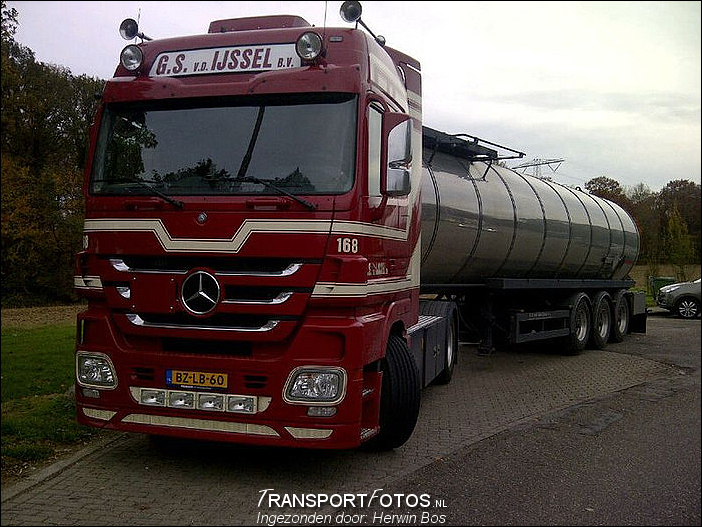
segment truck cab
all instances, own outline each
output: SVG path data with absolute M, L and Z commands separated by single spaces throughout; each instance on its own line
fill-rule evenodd
M 408 350 L 407 330 L 418 323 L 421 149 L 421 84 L 419 63 L 355 28 L 315 28 L 298 16 L 275 16 L 214 21 L 204 35 L 142 41 L 125 47 L 113 78 L 106 82 L 92 128 L 84 187 L 86 208 L 82 250 L 76 257 L 75 287 L 88 301 L 88 309 L 78 316 L 76 359 L 78 421 L 92 426 L 146 433 L 271 445 L 351 448 L 375 437 L 385 448 L 400 445 L 411 433 L 418 409 L 417 372 Z M 397 395 L 397 375 L 410 376 L 411 403 L 407 408 L 381 407 L 381 393 L 387 406 Z M 410 373 L 397 374 L 398 364 L 388 364 L 388 345 L 398 354 Z M 390 423 L 394 412 L 404 423 Z

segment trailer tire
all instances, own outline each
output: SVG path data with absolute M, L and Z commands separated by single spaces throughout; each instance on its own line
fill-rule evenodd
M 591 340 L 593 347 L 600 350 L 605 348 L 609 340 L 613 323 L 611 296 L 606 291 L 601 291 L 597 293 L 593 302 Z
M 376 451 L 389 450 L 399 447 L 409 439 L 415 427 L 419 412 L 421 383 L 418 369 L 405 341 L 400 336 L 390 335 L 382 368 L 383 374 L 381 392 L 379 420 L 380 431 L 363 445 L 366 449 Z
M 628 300 L 625 291 L 620 291 L 616 294 L 613 306 L 613 323 L 610 338 L 611 342 L 622 342 L 629 331 L 629 327 L 631 320 L 631 313 Z
M 570 324 L 571 334 L 567 337 L 565 354 L 570 355 L 578 355 L 584 350 L 589 340 L 592 327 L 592 319 L 589 299 L 585 293 L 581 292 L 571 297 L 569 303 L 572 307 L 570 317 Z

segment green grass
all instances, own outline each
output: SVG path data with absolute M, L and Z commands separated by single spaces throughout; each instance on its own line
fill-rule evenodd
M 83 441 L 96 433 L 95 429 L 78 424 L 75 415 L 76 411 L 72 396 L 67 393 L 74 381 L 74 358 L 75 324 L 60 325 L 30 328 L 2 328 L 0 361 L 2 402 L 1 441 L 3 473 L 22 463 L 43 461 L 51 458 L 59 451 Z
M 2 328 L 0 353 L 2 378 L 1 389 L 1 403 L 29 396 L 63 393 L 73 384 L 74 374 L 74 362 L 75 324 L 29 328 Z
M 75 406 L 71 398 L 63 394 L 33 396 L 3 403 L 2 408 L 1 438 L 2 455 L 21 461 L 41 461 L 52 457 L 57 449 L 89 438 L 94 433 L 89 428 L 78 424 L 75 418 Z

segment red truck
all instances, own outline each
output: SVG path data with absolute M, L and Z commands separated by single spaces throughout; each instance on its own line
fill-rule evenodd
M 141 43 L 125 46 L 114 77 L 106 83 L 91 132 L 84 188 L 86 203 L 83 249 L 76 257 L 75 287 L 88 301 L 88 309 L 77 316 L 76 395 L 78 421 L 92 426 L 152 434 L 269 445 L 321 448 L 396 448 L 411 437 L 418 415 L 421 388 L 431 383 L 449 383 L 457 358 L 459 330 L 480 339 L 482 352 L 491 352 L 494 340 L 517 343 L 558 338 L 568 353 L 579 353 L 588 343 L 600 348 L 632 331 L 645 331 L 645 308 L 627 275 L 638 254 L 638 233 L 631 216 L 614 204 L 580 191 L 515 173 L 501 166 L 497 146 L 466 135 L 450 135 L 423 126 L 420 62 L 386 45 L 383 39 L 359 28 L 360 3 L 344 2 L 341 16 L 356 28 L 314 28 L 298 16 L 273 16 L 213 21 L 205 35 L 150 40 L 128 19 L 120 28 L 125 38 L 141 37 Z

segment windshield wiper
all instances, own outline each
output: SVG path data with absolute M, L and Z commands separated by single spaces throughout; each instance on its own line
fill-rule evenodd
M 245 176 L 251 161 L 254 148 L 259 134 L 265 111 L 265 106 L 260 106 L 258 112 L 257 117 L 247 149 L 240 166 L 237 175 L 232 181 L 251 182 L 261 184 L 270 188 L 300 203 L 307 208 L 311 210 L 316 210 L 316 205 L 279 187 L 270 181 L 251 176 Z
M 151 194 L 158 197 L 180 209 L 184 208 L 184 203 L 167 195 L 143 181 L 142 180 L 134 179 L 121 178 L 117 180 L 113 180 L 104 178 L 92 180 L 95 182 L 105 182 L 110 184 L 123 183 L 135 183 L 143 188 L 147 189 Z
M 315 204 L 287 191 L 268 180 L 262 179 L 252 176 L 248 176 L 241 178 L 234 178 L 233 181 L 251 182 L 254 183 L 261 184 L 278 192 L 298 202 L 310 210 L 314 210 L 317 208 Z
M 142 187 L 150 191 L 152 195 L 154 195 L 160 198 L 178 208 L 183 210 L 184 203 L 171 197 L 167 195 L 143 181 L 134 179 L 136 180 L 127 180 L 130 182 L 136 183 Z

